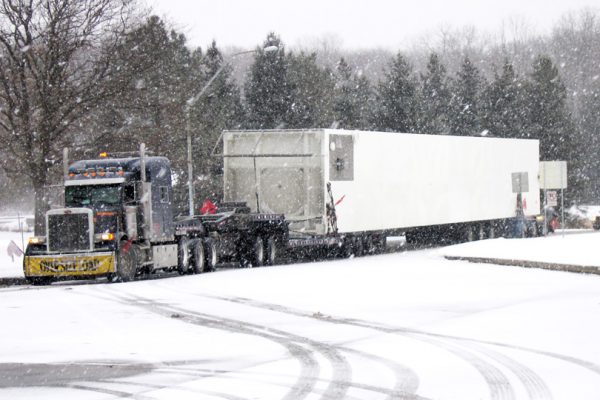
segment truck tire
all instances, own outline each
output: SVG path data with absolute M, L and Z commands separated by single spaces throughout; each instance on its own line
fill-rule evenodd
M 206 257 L 205 262 L 205 272 L 209 272 L 214 271 L 219 261 L 217 244 L 215 240 L 211 238 L 207 238 L 204 242 L 205 256 Z
M 342 242 L 341 246 L 338 251 L 341 258 L 351 258 L 353 255 L 353 239 L 350 237 L 345 237 Z
M 472 226 L 470 225 L 466 225 L 464 228 L 464 242 L 472 242 L 476 240 L 476 236 Z
M 120 249 L 117 258 L 117 269 L 114 280 L 118 282 L 126 282 L 130 281 L 134 279 L 137 271 L 137 246 L 124 241 L 120 245 Z
M 496 236 L 496 231 L 495 227 L 493 223 L 492 223 L 488 225 L 488 232 L 487 237 L 490 239 L 494 239 Z
M 360 236 L 356 236 L 353 245 L 353 249 L 355 257 L 362 257 L 365 253 L 365 248 L 363 240 L 364 239 Z
M 188 273 L 190 268 L 190 258 L 191 260 L 190 251 L 190 242 L 188 238 L 183 235 L 179 240 L 178 245 L 177 270 L 181 275 Z
M 261 236 L 256 236 L 252 248 L 252 267 L 259 267 L 264 266 L 265 262 L 265 247 L 264 242 Z
M 206 271 L 206 267 L 207 261 L 205 256 L 204 245 L 201 239 L 197 239 L 192 241 L 190 245 L 191 251 L 191 260 L 192 272 L 196 274 L 202 273 Z
M 270 236 L 267 241 L 266 254 L 266 261 L 268 265 L 276 265 L 280 260 L 282 255 L 281 253 L 282 251 L 280 242 L 276 236 Z

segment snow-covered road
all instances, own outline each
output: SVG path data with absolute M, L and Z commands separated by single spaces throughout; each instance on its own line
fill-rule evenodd
M 397 253 L 346 260 L 253 269 L 220 271 L 216 273 L 119 284 L 63 284 L 40 288 L 24 286 L 0 289 L 0 399 L 101 399 L 127 397 L 146 399 L 579 399 L 597 399 L 600 392 L 600 276 L 477 264 L 443 259 L 440 249 Z

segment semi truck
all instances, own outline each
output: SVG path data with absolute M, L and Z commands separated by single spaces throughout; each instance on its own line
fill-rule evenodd
M 108 157 L 77 161 L 69 166 L 64 180 L 64 207 L 49 210 L 46 214 L 46 235 L 31 238 L 26 249 L 23 264 L 25 278 L 33 284 L 46 284 L 58 279 L 107 277 L 112 281 L 130 281 L 138 274 L 177 270 L 180 274 L 211 271 L 221 259 L 233 258 L 245 264 L 261 265 L 267 261 L 266 250 L 285 241 L 287 230 L 283 215 L 250 213 L 248 208 L 241 204 L 233 203 L 222 206 L 218 214 L 200 215 L 174 218 L 172 205 L 173 193 L 170 163 L 166 157 L 147 156 L 143 144 L 138 155 L 114 158 Z M 276 252 L 271 249 L 271 263 Z
M 23 267 L 26 278 L 34 284 L 45 284 L 57 279 L 107 277 L 111 280 L 128 281 L 140 274 L 174 269 L 182 274 L 210 271 L 221 261 L 231 261 L 244 266 L 258 266 L 277 263 L 285 253 L 352 256 L 383 251 L 388 235 L 405 235 L 409 242 L 432 236 L 468 240 L 500 235 L 509 221 L 539 215 L 539 142 L 535 140 L 465 137 L 324 129 L 295 130 L 224 131 L 222 137 L 223 179 L 224 196 L 214 213 L 173 217 L 173 193 L 170 164 L 167 158 L 147 155 L 143 144 L 135 156 L 76 161 L 67 168 L 64 185 L 65 206 L 46 212 L 46 235 L 31 238 L 26 250 Z

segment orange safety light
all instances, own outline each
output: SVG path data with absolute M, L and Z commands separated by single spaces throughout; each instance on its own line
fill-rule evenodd
M 102 233 L 101 236 L 101 240 L 106 241 L 113 241 L 115 237 L 114 234 L 115 233 Z

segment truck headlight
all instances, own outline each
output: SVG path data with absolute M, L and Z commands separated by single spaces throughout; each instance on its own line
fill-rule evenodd
M 46 241 L 46 237 L 44 236 L 33 236 L 28 239 L 28 243 L 32 245 L 44 244 Z
M 106 233 L 95 234 L 95 240 L 96 242 L 105 241 L 114 241 L 115 237 L 114 233 L 110 232 L 106 232 Z

